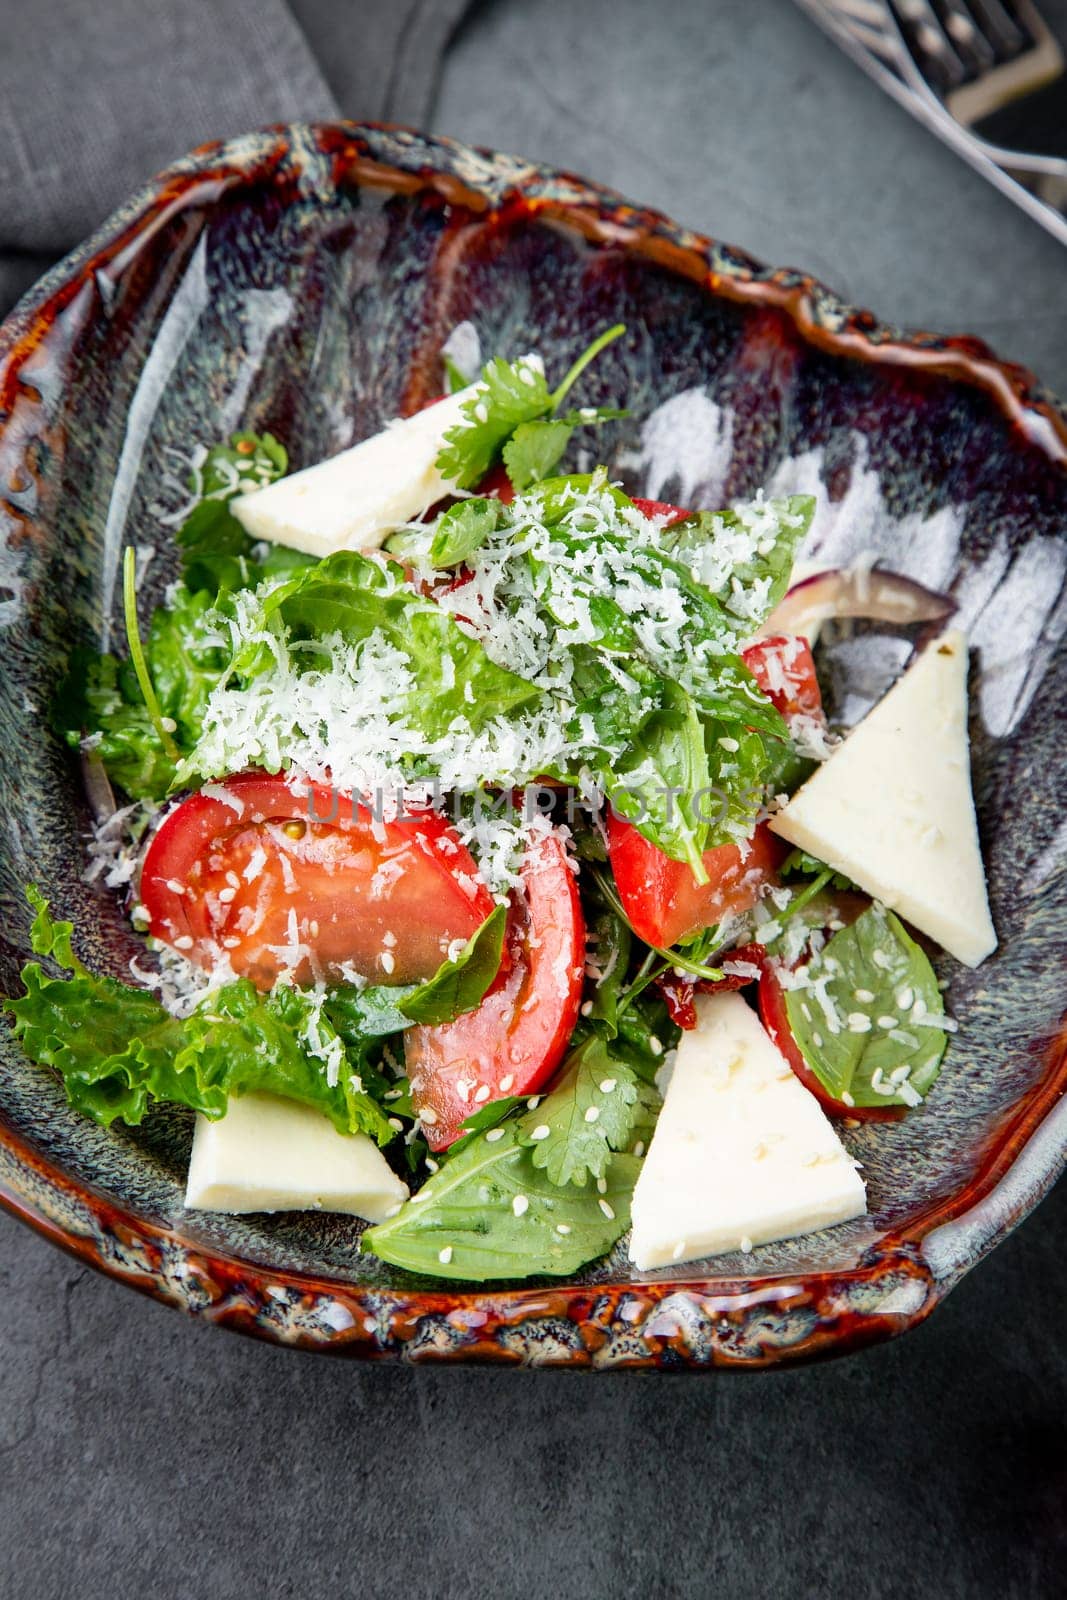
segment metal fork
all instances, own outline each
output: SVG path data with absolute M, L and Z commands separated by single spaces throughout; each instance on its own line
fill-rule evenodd
M 1067 158 L 1008 149 L 982 138 L 973 127 L 995 112 L 1054 81 L 1066 72 L 1063 51 L 1031 0 L 798 0 L 798 4 L 894 97 L 1059 240 L 1067 245 Z M 1067 80 L 1065 76 L 1064 119 L 1067 125 Z

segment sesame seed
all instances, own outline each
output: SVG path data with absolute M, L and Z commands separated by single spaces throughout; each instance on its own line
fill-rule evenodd
M 593 1124 L 598 1120 L 600 1113 L 599 1107 L 592 1105 L 585 1110 L 584 1119 L 587 1123 Z
M 855 1033 L 863 1033 L 871 1030 L 871 1020 L 866 1013 L 858 1012 L 848 1013 L 847 1019 L 849 1030 Z
M 556 1224 L 556 1232 L 564 1237 L 572 1231 L 570 1225 L 564 1223 Z
M 527 1109 L 531 1110 L 535 1110 L 541 1102 L 541 1096 L 532 1096 L 527 1101 Z
M 854 992 L 854 998 L 857 1002 L 866 1003 L 872 1002 L 875 998 L 875 994 L 871 991 L 865 988 L 857 988 Z
M 514 1086 L 515 1078 L 515 1074 L 509 1074 L 500 1080 L 500 1088 L 502 1092 L 507 1093 Z
M 896 994 L 896 1001 L 901 1010 L 906 1010 L 912 1005 L 914 997 L 912 987 L 906 986 Z
M 600 1198 L 598 1202 L 600 1208 L 605 1217 L 609 1220 L 615 1220 L 615 1211 L 606 1199 Z
M 427 1156 L 425 1160 L 426 1167 L 431 1174 L 435 1174 L 439 1172 L 440 1166 L 438 1162 L 431 1157 Z
M 486 1142 L 491 1143 L 497 1142 L 504 1136 L 505 1130 L 503 1127 L 496 1127 L 487 1131 L 486 1136 Z
M 483 1103 L 489 1099 L 491 1091 L 489 1085 L 483 1084 L 478 1087 L 473 1095 L 476 1102 Z
M 649 1049 L 652 1055 L 656 1057 L 660 1056 L 663 1052 L 663 1045 L 658 1037 L 652 1036 L 649 1039 Z
M 432 1192 L 427 1185 L 412 1197 L 412 1203 L 419 1203 L 432 1198 Z
M 645 1150 L 645 1144 L 643 1140 L 638 1140 L 633 1147 L 633 1153 L 635 1157 L 643 1157 Z
M 898 1026 L 899 1019 L 894 1015 L 886 1014 L 878 1017 L 877 1021 L 879 1026 L 885 1029 L 890 1029 Z
M 218 895 L 219 901 L 225 904 L 232 902 L 236 895 L 236 891 L 233 887 L 227 886 L 219 890 Z
M 617 1080 L 613 1078 L 608 1078 L 601 1081 L 599 1085 L 600 1091 L 605 1094 L 610 1094 L 616 1088 Z
M 742 1252 L 746 1254 L 751 1253 L 753 1247 L 753 1243 L 750 1237 L 746 1235 L 741 1237 L 740 1242 L 740 1248 Z
M 520 1217 L 526 1213 L 529 1207 L 529 1200 L 527 1196 L 523 1194 L 518 1194 L 514 1196 L 512 1203 L 512 1209 L 515 1216 Z
M 823 1046 L 823 1037 L 818 1031 L 814 1031 L 812 1035 L 813 1041 L 817 1048 Z
M 846 1106 L 853 1107 L 855 1106 L 855 1100 L 853 1096 L 848 1090 L 842 1091 L 841 1100 Z
M 672 1252 L 672 1259 L 676 1261 L 680 1260 L 686 1253 L 687 1245 L 685 1240 L 680 1240 L 675 1246 Z
M 580 1008 L 580 1014 L 585 1017 L 591 1016 L 593 1009 L 593 1002 L 588 1000 L 583 1002 Z
M 179 950 L 187 950 L 193 947 L 194 941 L 192 937 L 188 935 L 182 935 L 174 941 L 175 947 Z
M 607 1191 L 607 1180 L 603 1177 L 597 1178 L 597 1187 L 598 1193 L 604 1195 Z
M 392 974 L 395 967 L 395 959 L 391 952 L 387 950 L 383 950 L 379 958 L 382 969 L 387 974 Z
M 539 1141 L 543 1140 L 549 1136 L 551 1131 L 549 1125 L 543 1124 L 539 1124 L 532 1132 L 530 1136 L 532 1141 Z
M 440 1263 L 446 1265 L 451 1262 L 453 1255 L 453 1250 L 452 1246 L 446 1246 L 438 1252 L 438 1259 Z
M 432 1126 L 437 1123 L 438 1119 L 436 1111 L 431 1107 L 427 1106 L 418 1109 L 417 1115 L 422 1123 Z
M 396 1117 L 390 1117 L 388 1120 L 389 1126 L 398 1132 L 403 1131 L 404 1124 L 403 1124 L 402 1120 Z
M 169 733 L 174 733 L 177 728 L 177 724 L 175 720 L 169 716 L 165 715 L 160 718 L 162 728 Z

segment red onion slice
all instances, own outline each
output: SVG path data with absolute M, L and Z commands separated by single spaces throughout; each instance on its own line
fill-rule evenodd
M 813 574 L 791 587 L 760 630 L 760 635 L 789 634 L 809 637 L 825 620 L 850 618 L 875 620 L 901 626 L 925 623 L 924 635 L 940 631 L 956 609 L 956 602 L 943 593 L 935 591 L 902 574 L 875 568 L 835 569 Z

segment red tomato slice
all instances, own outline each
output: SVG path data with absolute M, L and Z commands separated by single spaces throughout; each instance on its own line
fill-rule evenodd
M 823 717 L 823 707 L 812 654 L 807 641 L 800 636 L 773 636 L 756 641 L 742 652 L 742 660 L 761 688 L 777 709 L 786 719 L 799 715 Z
M 690 516 L 691 512 L 685 509 L 665 502 L 638 497 L 632 497 L 632 502 L 647 518 L 660 517 L 666 517 L 668 520 L 665 526 Z
M 141 898 L 150 919 L 149 932 L 207 968 L 227 954 L 234 971 L 265 991 L 285 971 L 301 984 L 337 975 L 344 963 L 377 982 L 421 982 L 435 973 L 454 940 L 467 940 L 491 912 L 494 903 L 470 854 L 444 819 L 433 813 L 376 823 L 367 808 L 344 800 L 322 785 L 295 795 L 283 778 L 250 771 L 201 790 L 169 813 L 147 852 L 141 878 Z
M 564 1054 L 578 1016 L 584 969 L 584 923 L 575 881 L 562 840 L 554 833 L 534 836 L 521 867 L 521 890 L 512 895 L 506 939 L 511 962 L 475 1010 L 441 1026 L 415 1025 L 404 1034 L 406 1064 L 413 1098 L 431 1148 L 440 1151 L 456 1139 L 464 1121 L 484 1103 L 506 1096 L 533 1094 L 545 1084 Z
M 854 1106 L 837 1099 L 822 1084 L 807 1063 L 796 1041 L 789 1024 L 784 990 L 771 963 L 765 959 L 761 963 L 758 998 L 760 1016 L 768 1035 L 788 1062 L 800 1082 L 812 1093 L 829 1116 L 875 1121 L 897 1121 L 904 1115 L 905 1107 Z
M 734 913 L 745 911 L 755 904 L 764 885 L 774 880 L 774 871 L 784 850 L 765 824 L 759 824 L 747 846 L 725 845 L 706 850 L 702 859 L 710 881 L 699 886 L 689 866 L 671 859 L 641 835 L 634 825 L 608 811 L 607 836 L 609 858 L 622 904 L 637 935 L 648 943 L 665 949 Z
M 482 480 L 476 492 L 482 496 L 494 496 L 504 504 L 509 504 L 514 500 L 515 491 L 503 462 L 492 467 Z

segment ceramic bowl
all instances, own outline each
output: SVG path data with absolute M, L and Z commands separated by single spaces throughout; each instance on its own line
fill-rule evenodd
M 82 881 L 87 812 L 77 766 L 48 730 L 47 705 L 71 644 L 113 630 L 119 554 L 129 540 L 158 550 L 149 572 L 157 595 L 175 570 L 174 552 L 152 509 L 172 454 L 244 426 L 275 431 L 303 466 L 416 408 L 439 387 L 439 346 L 453 325 L 471 320 L 487 353 L 537 349 L 560 371 L 598 329 L 622 320 L 629 330 L 590 375 L 589 398 L 629 407 L 631 419 L 610 430 L 610 465 L 636 493 L 710 507 L 763 487 L 812 491 L 820 503 L 808 552 L 841 562 L 864 551 L 954 596 L 973 643 L 973 756 L 977 802 L 1000 951 L 976 973 L 944 961 L 949 1007 L 963 1021 L 925 1110 L 897 1125 L 865 1125 L 845 1133 L 869 1183 L 869 1217 L 801 1239 L 654 1274 L 634 1274 L 622 1248 L 572 1281 L 469 1289 L 417 1279 L 356 1253 L 356 1223 L 322 1213 L 236 1219 L 182 1210 L 189 1116 L 162 1110 L 137 1129 L 106 1132 L 70 1111 L 54 1077 L 25 1063 L 5 1032 L 0 1076 L 0 1200 L 44 1235 L 122 1281 L 214 1322 L 290 1345 L 351 1355 L 624 1368 L 760 1366 L 851 1349 L 910 1329 L 1036 1204 L 1064 1161 L 1067 1066 L 1060 1027 L 1067 899 L 1058 791 L 1067 676 L 1055 660 L 1067 559 L 1067 419 L 1030 376 L 972 340 L 898 333 L 797 271 L 773 270 L 568 174 L 402 130 L 339 124 L 277 129 L 195 152 L 141 192 L 28 295 L 0 331 L 0 623 L 4 628 L 0 989 L 13 993 L 28 941 L 23 884 L 38 882 L 76 925 L 84 958 L 121 976 L 135 943 L 114 899 Z

